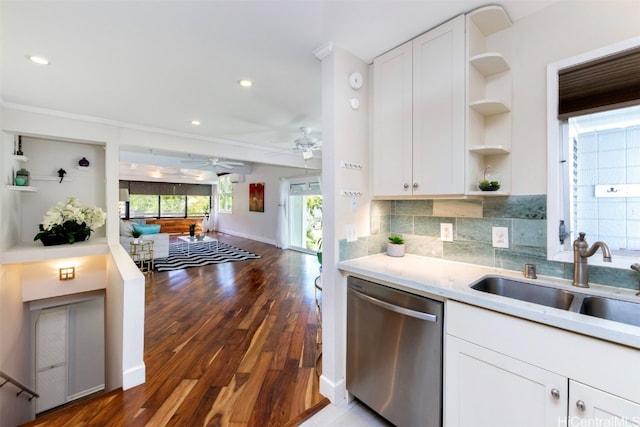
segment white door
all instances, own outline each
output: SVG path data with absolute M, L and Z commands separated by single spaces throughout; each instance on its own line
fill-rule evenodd
M 602 426 L 618 426 L 623 427 L 640 426 L 640 403 L 630 401 L 591 387 L 575 381 L 571 380 L 569 385 L 570 389 L 569 410 L 569 425 Z
M 307 177 L 309 178 L 292 179 L 289 184 L 288 220 L 289 234 L 289 248 L 310 253 L 315 253 L 319 250 L 322 234 L 322 198 L 319 177 Z
M 560 420 L 566 420 L 568 393 L 568 382 L 567 378 L 460 339 L 447 335 L 447 355 L 445 382 L 445 426 L 450 427 L 533 427 L 567 425 Z
M 66 385 L 68 322 L 68 308 L 63 307 L 42 310 L 36 323 L 36 390 L 40 397 L 36 400 L 36 413 L 47 410 L 65 403 L 67 392 Z

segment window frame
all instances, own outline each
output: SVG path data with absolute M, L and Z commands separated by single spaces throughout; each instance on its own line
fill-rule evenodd
M 219 177 L 218 181 L 217 192 L 217 202 L 218 200 L 217 209 L 217 213 L 229 214 L 233 214 L 233 184 L 230 175 L 224 175 Z M 228 192 L 223 190 L 223 181 L 228 181 Z M 225 203 L 222 202 L 223 197 L 228 197 L 228 204 L 225 200 Z M 223 210 L 223 206 L 226 208 Z
M 566 239 L 563 245 L 559 242 L 559 227 L 561 219 L 566 219 L 569 212 L 564 213 L 568 205 L 565 201 L 566 190 L 568 169 L 564 165 L 566 158 L 563 141 L 568 137 L 568 127 L 567 120 L 559 120 L 558 115 L 559 83 L 558 75 L 561 70 L 625 50 L 640 46 L 640 37 L 633 38 L 555 62 L 547 65 L 547 259 L 553 261 L 573 263 L 572 241 L 576 238 L 575 232 L 567 227 L 567 232 L 573 232 Z M 628 269 L 629 265 L 639 261 L 640 257 L 616 255 L 612 257 L 612 262 L 604 262 L 602 257 L 595 256 L 590 258 L 589 264 L 606 267 L 622 269 Z

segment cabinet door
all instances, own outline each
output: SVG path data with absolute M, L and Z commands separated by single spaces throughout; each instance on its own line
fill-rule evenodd
M 623 427 L 640 426 L 640 403 L 630 401 L 574 381 L 570 381 L 569 418 L 569 425 L 619 426 Z
M 66 403 L 67 349 L 68 327 L 68 309 L 65 307 L 42 310 L 36 323 L 36 337 L 35 341 L 36 349 L 35 361 L 36 365 L 36 389 L 40 396 L 36 401 L 36 414 L 60 405 Z
M 390 51 L 374 60 L 374 110 L 372 162 L 372 195 L 379 196 L 411 195 L 412 179 L 412 41 Z
M 564 377 L 452 336 L 447 336 L 445 382 L 445 426 L 450 427 L 512 427 L 516 425 L 520 427 L 533 427 L 565 425 L 559 420 L 566 420 L 568 396 L 568 380 Z
M 464 16 L 460 16 L 413 40 L 413 173 L 414 195 L 462 194 L 464 190 L 465 152 L 465 21 Z

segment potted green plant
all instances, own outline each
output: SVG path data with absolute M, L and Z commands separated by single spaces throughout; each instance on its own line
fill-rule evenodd
M 388 237 L 387 250 L 387 255 L 394 257 L 400 257 L 404 256 L 405 252 L 405 242 L 403 237 L 398 235 L 391 235 Z
M 142 234 L 140 231 L 133 227 L 130 228 L 129 234 L 133 239 L 133 243 L 139 243 L 140 238 Z
M 486 179 L 484 179 L 480 181 L 478 186 L 480 190 L 485 191 L 497 191 L 500 187 L 499 181 L 494 181 L 496 180 L 490 181 Z

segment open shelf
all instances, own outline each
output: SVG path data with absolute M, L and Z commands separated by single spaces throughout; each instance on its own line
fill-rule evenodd
M 490 197 L 501 196 L 507 196 L 511 194 L 508 192 L 497 190 L 499 191 L 483 191 L 477 190 L 479 191 L 468 191 L 466 194 L 470 196 L 486 196 Z
M 12 155 L 12 159 L 17 161 L 26 162 L 30 159 L 29 158 L 23 155 Z
M 471 103 L 469 107 L 481 114 L 487 116 L 498 114 L 506 113 L 510 111 L 509 107 L 506 106 L 502 101 L 495 99 L 482 99 Z
M 511 150 L 501 145 L 479 145 L 475 146 L 469 148 L 469 151 L 478 153 L 484 155 L 490 155 L 509 154 Z
M 487 36 L 507 28 L 511 26 L 511 21 L 502 7 L 495 5 L 482 7 L 469 13 L 469 16 L 474 23 L 482 33 L 483 35 Z
M 0 252 L 0 264 L 8 264 L 28 262 L 33 262 L 57 259 L 76 257 L 82 257 L 105 254 L 109 252 L 106 237 L 92 237 L 88 241 L 78 242 L 71 244 L 52 246 L 44 246 L 40 241 L 30 242 L 22 242 L 15 246 L 10 248 L 4 252 Z
M 470 57 L 469 61 L 484 77 L 510 70 L 510 66 L 506 61 L 502 54 L 493 52 L 487 52 Z
M 5 186 L 8 190 L 15 191 L 30 192 L 34 192 L 38 191 L 38 187 L 28 186 L 22 186 L 10 185 Z

